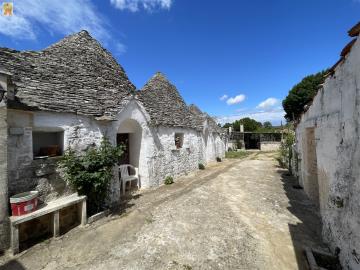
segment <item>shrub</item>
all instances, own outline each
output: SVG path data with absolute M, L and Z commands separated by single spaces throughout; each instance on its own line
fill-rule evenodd
M 230 147 L 228 147 L 228 152 L 230 152 L 234 150 Z
M 88 203 L 88 214 L 91 215 L 96 213 L 104 209 L 105 200 L 108 186 L 113 176 L 113 166 L 116 165 L 123 152 L 123 146 L 113 146 L 107 139 L 103 139 L 99 147 L 94 146 L 90 148 L 84 153 L 80 155 L 70 148 L 65 152 L 63 157 L 59 164 L 64 172 L 65 179 L 69 182 L 72 187 L 76 189 L 79 195 L 86 195 Z
M 200 163 L 199 162 L 198 166 L 200 170 L 205 170 L 205 168 L 204 164 Z
M 284 167 L 289 168 L 290 164 L 290 161 L 292 157 L 292 145 L 294 144 L 295 140 L 295 135 L 292 133 L 287 133 L 289 134 L 284 134 L 284 137 L 281 143 L 279 152 L 279 156 L 278 160 L 280 164 L 280 166 Z
M 173 177 L 169 176 L 168 175 L 165 179 L 164 183 L 166 184 L 164 185 L 169 185 L 174 183 Z
M 222 159 L 220 157 L 216 157 L 216 161 L 218 162 L 222 162 Z

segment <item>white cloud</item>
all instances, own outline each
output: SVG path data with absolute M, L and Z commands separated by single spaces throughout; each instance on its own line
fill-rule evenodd
M 141 9 L 143 9 L 150 12 L 157 9 L 170 9 L 170 8 L 172 4 L 172 0 L 110 0 L 111 4 L 115 6 L 117 8 L 121 10 L 129 10 L 132 12 L 136 12 L 140 10 Z
M 275 98 L 270 97 L 270 98 L 267 99 L 260 103 L 257 107 L 259 109 L 268 109 L 273 107 L 278 104 L 279 100 Z
M 281 107 L 281 109 L 277 108 L 272 110 L 266 111 L 252 110 L 246 111 L 232 115 L 226 116 L 222 116 L 217 118 L 218 120 L 221 124 L 230 123 L 245 117 L 249 117 L 256 120 L 260 122 L 270 121 L 273 125 L 278 125 L 282 122 L 285 123 L 285 121 L 284 117 L 285 113 Z
M 127 47 L 123 44 L 119 42 L 115 44 L 116 55 L 117 54 L 121 55 L 125 53 L 126 53 L 127 49 Z
M 245 100 L 246 96 L 242 94 L 238 95 L 234 97 L 232 97 L 227 100 L 227 104 L 230 105 L 232 105 L 240 103 Z
M 222 102 L 223 101 L 227 99 L 228 97 L 229 96 L 225 94 L 219 98 Z
M 0 33 L 16 39 L 36 39 L 41 29 L 45 29 L 51 33 L 70 34 L 84 29 L 89 31 L 94 37 L 104 42 L 110 40 L 110 35 L 106 28 L 106 22 L 100 15 L 95 6 L 88 0 L 63 0 L 59 1 L 49 0 L 22 0 L 14 2 L 14 15 L 8 17 L 0 16 Z

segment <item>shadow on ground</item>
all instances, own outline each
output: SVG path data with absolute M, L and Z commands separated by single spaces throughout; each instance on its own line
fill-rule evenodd
M 0 265 L 0 270 L 5 270 L 9 269 L 14 270 L 25 270 L 26 268 L 20 263 L 16 260 L 11 260 L 5 264 L 1 266 Z
M 291 176 L 288 171 L 279 167 L 277 171 L 280 174 L 284 189 L 289 200 L 289 205 L 288 210 L 302 222 L 295 224 L 288 224 L 290 233 L 295 251 L 299 270 L 300 269 L 309 269 L 309 267 L 305 255 L 304 248 L 306 247 L 322 249 L 327 249 L 327 246 L 323 243 L 321 233 L 322 223 L 317 208 L 308 198 L 303 189 L 300 188 L 295 177 Z

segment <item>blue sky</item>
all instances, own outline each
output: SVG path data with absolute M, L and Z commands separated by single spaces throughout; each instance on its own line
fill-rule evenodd
M 9 17 L 0 16 L 0 46 L 23 50 L 38 50 L 46 47 L 69 34 L 86 29 L 108 49 L 125 69 L 131 81 L 140 89 L 157 70 L 163 72 L 178 88 L 187 103 L 195 103 L 203 110 L 218 118 L 221 122 L 232 121 L 248 115 L 260 121 L 269 120 L 278 125 L 283 118 L 281 101 L 287 94 L 288 90 L 305 76 L 331 66 L 337 61 L 341 50 L 350 39 L 347 35 L 347 30 L 360 20 L 360 0 L 163 0 L 63 0 L 59 1 L 45 0 L 13 0 L 15 16 Z

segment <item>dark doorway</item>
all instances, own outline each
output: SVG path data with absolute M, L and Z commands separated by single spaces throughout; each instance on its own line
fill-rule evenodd
M 315 128 L 311 127 L 306 129 L 306 145 L 305 160 L 304 160 L 306 171 L 306 175 L 304 185 L 305 190 L 317 207 L 319 207 L 319 192 L 318 173 L 317 158 L 316 147 Z
M 119 165 L 124 164 L 130 164 L 130 160 L 129 143 L 129 134 L 127 133 L 123 133 L 121 134 L 117 134 L 117 145 L 121 145 L 120 144 L 125 146 L 124 152 L 120 159 L 119 160 Z
M 244 135 L 245 149 L 260 149 L 260 134 L 254 133 L 245 133 Z

